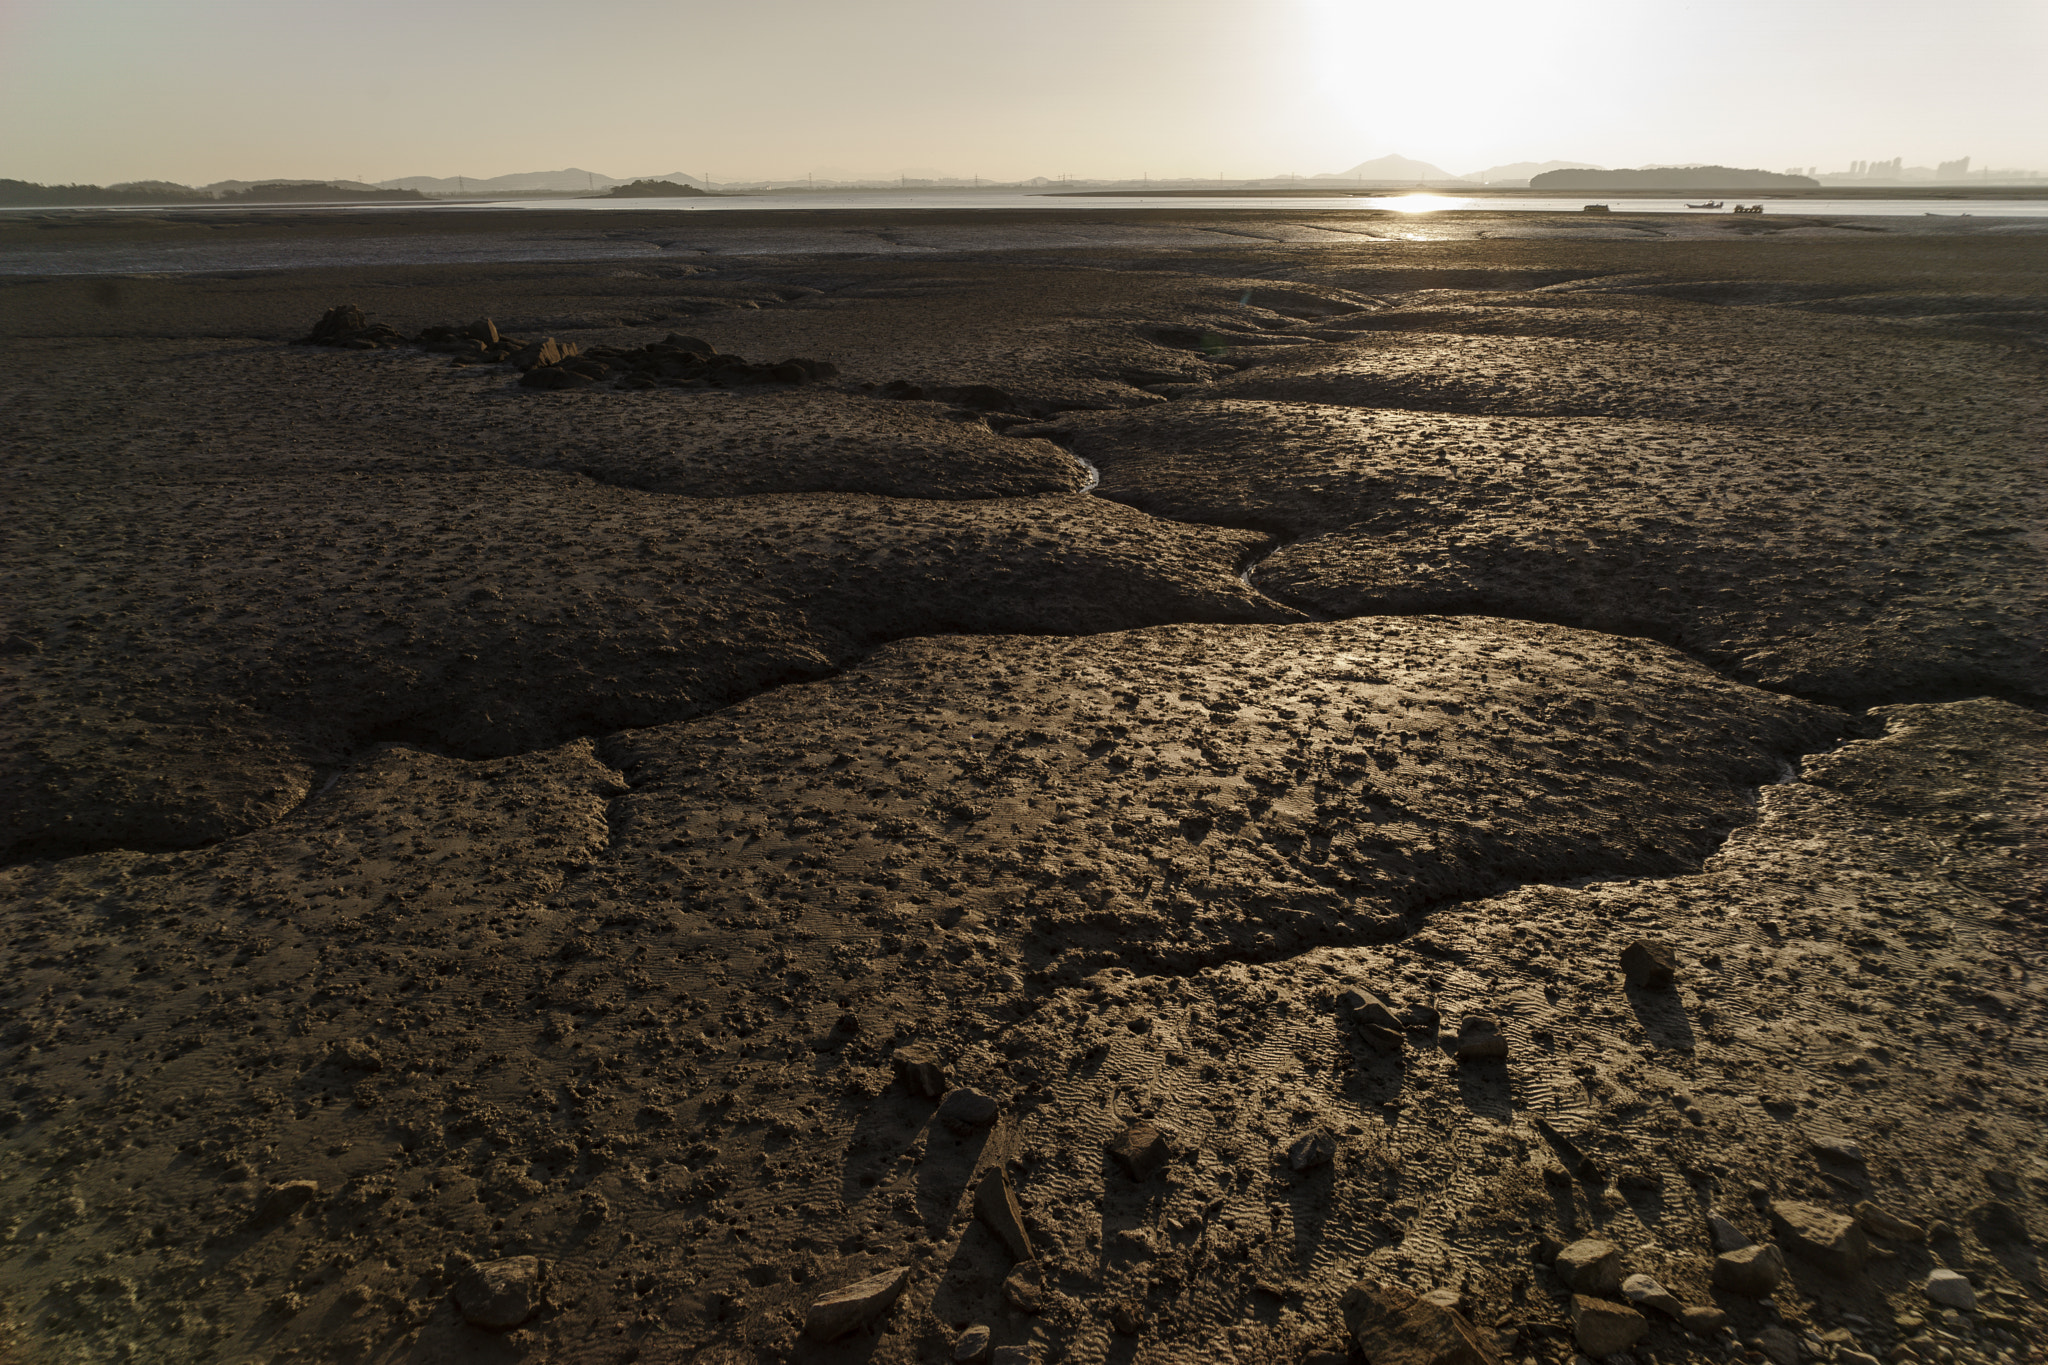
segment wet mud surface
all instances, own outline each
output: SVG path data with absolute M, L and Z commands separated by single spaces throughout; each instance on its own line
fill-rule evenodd
M 713 261 L 414 265 L 6 283 L 5 828 L 0 1355 L 64 1361 L 939 1361 L 978 1323 L 1004 1361 L 1362 1361 L 1354 1283 L 1437 1291 L 1501 1359 L 1563 1365 L 1592 1338 L 1562 1246 L 1594 1237 L 1696 1314 L 1687 1326 L 1643 1297 L 1636 1359 L 2018 1359 L 2048 1333 L 2044 882 L 2042 254 L 2028 239 L 1870 232 L 1725 241 L 1343 241 L 1294 217 L 1177 218 L 1184 243 L 906 224 L 886 250 L 820 252 L 815 223 Z M 486 314 L 515 335 L 630 347 L 681 330 L 733 353 L 829 358 L 840 377 L 798 389 L 540 393 L 415 350 L 323 353 L 285 344 L 341 301 L 408 331 Z M 1770 1294 L 1737 1292 L 1716 1259 L 1730 1233 L 1790 1252 Z M 1861 1219 L 1870 1252 L 1812 1245 L 1828 1210 Z M 1936 1271 L 1966 1277 L 1967 1310 L 1928 1297 Z M 1676 979 L 1642 975 L 1648 940 Z

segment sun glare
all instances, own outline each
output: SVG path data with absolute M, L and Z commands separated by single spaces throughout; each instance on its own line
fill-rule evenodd
M 1421 213 L 1455 207 L 1464 201 L 1440 195 L 1421 193 L 1405 195 L 1387 200 L 1382 206 L 1405 213 Z

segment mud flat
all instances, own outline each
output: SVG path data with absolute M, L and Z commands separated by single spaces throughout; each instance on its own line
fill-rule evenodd
M 465 218 L 462 262 L 437 226 L 359 266 L 366 226 L 252 216 L 226 225 L 0 224 L 6 350 L 0 1033 L 0 1358 L 77 1361 L 1347 1361 L 1455 1336 L 1477 1360 L 2019 1360 L 2048 1333 L 2038 1242 L 2048 1235 L 2047 721 L 2043 721 L 2048 252 L 2025 226 L 1829 221 L 1620 229 L 1519 213 L 1406 242 L 1387 219 L 1157 212 L 1119 216 L 722 215 L 680 250 L 673 219 Z M 726 354 L 830 360 L 825 383 L 523 389 L 515 369 L 406 348 L 337 350 L 288 344 L 342 301 L 403 332 L 476 319 L 597 350 L 687 333 Z M 61 273 L 113 252 L 143 262 L 119 276 Z M 290 235 L 295 269 L 249 267 Z

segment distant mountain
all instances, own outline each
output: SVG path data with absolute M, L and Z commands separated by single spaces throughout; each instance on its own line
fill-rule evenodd
M 508 174 L 490 178 L 414 176 L 379 182 L 379 188 L 418 190 L 428 194 L 455 194 L 586 193 L 610 189 L 630 182 L 576 167 L 562 170 Z M 644 178 L 702 186 L 702 178 L 678 171 Z
M 1716 190 L 1809 189 L 1820 185 L 1810 177 L 1712 165 L 1621 170 L 1556 170 L 1531 177 L 1530 189 L 1572 191 L 1666 190 L 1693 193 Z
M 1332 180 L 1404 183 L 1412 184 L 1421 181 L 1454 181 L 1461 178 L 1436 166 L 1394 154 L 1390 154 L 1374 160 L 1363 162 L 1341 173 L 1315 175 L 1312 180 Z
M 1556 170 L 1600 170 L 1605 168 L 1593 164 L 1559 160 L 1540 162 L 1521 162 L 1498 165 L 1463 175 L 1462 179 L 1482 184 L 1501 182 L 1526 182 L 1534 176 Z
M 77 184 L 53 186 L 10 179 L 0 179 L 0 207 L 37 207 L 166 204 L 205 202 L 213 197 L 202 190 L 160 182 L 105 187 Z

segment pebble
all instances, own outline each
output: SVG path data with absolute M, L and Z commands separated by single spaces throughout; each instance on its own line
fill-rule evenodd
M 874 1275 L 823 1295 L 812 1303 L 806 1316 L 805 1333 L 817 1340 L 832 1341 L 849 1334 L 892 1305 L 900 1294 L 910 1275 L 909 1267 L 897 1267 Z
M 1935 1303 L 1962 1311 L 1974 1311 L 1976 1304 L 1975 1290 L 1966 1276 L 1951 1269 L 1941 1268 L 1931 1272 L 1922 1286 L 1924 1294 Z
M 1622 1304 L 1581 1293 L 1572 1295 L 1570 1313 L 1576 1342 L 1587 1354 L 1602 1357 L 1626 1350 L 1648 1333 L 1648 1321 L 1637 1311 Z
M 1646 989 L 1668 989 L 1673 985 L 1678 967 L 1676 952 L 1672 945 L 1662 940 L 1643 938 L 1630 943 L 1621 952 L 1621 964 L 1629 985 Z
M 1485 1015 L 1468 1015 L 1462 1019 L 1454 1050 L 1457 1058 L 1460 1062 L 1508 1057 L 1509 1046 L 1507 1037 L 1502 1033 L 1496 1020 Z
M 1713 1272 L 1713 1285 L 1751 1298 L 1763 1298 L 1771 1294 L 1783 1279 L 1786 1265 L 1782 1251 L 1774 1244 L 1755 1244 L 1719 1254 L 1716 1259 Z
M 999 1166 L 989 1168 L 981 1179 L 975 1198 L 975 1215 L 999 1236 L 1017 1262 L 1029 1262 L 1035 1259 L 1032 1244 L 1006 1171 Z
M 1640 1308 L 1652 1308 L 1674 1319 L 1681 1317 L 1685 1306 L 1658 1281 L 1650 1275 L 1638 1273 L 1629 1276 L 1621 1282 L 1621 1290 L 1630 1303 Z
M 1623 1291 L 1621 1249 L 1611 1242 L 1599 1239 L 1581 1239 L 1565 1247 L 1556 1257 L 1553 1268 L 1568 1288 L 1579 1294 L 1603 1296 Z
M 1132 1123 L 1111 1142 L 1109 1150 L 1133 1181 L 1143 1182 L 1165 1166 L 1172 1156 L 1172 1149 L 1165 1134 L 1150 1121 L 1139 1120 Z
M 1868 1199 L 1855 1205 L 1854 1212 L 1868 1233 L 1894 1241 L 1919 1242 L 1926 1239 L 1928 1233 L 1923 1226 L 1900 1217 Z
M 941 1098 L 947 1092 L 948 1082 L 945 1070 L 934 1053 L 924 1049 L 906 1048 L 896 1052 L 892 1059 L 896 1075 L 906 1088 L 928 1098 Z
M 1860 1271 L 1870 1258 L 1868 1238 L 1857 1221 L 1841 1213 L 1798 1201 L 1780 1200 L 1770 1204 L 1770 1216 L 1780 1244 L 1838 1276 L 1851 1276 Z
M 1333 1159 L 1338 1146 L 1335 1140 L 1329 1133 L 1319 1130 L 1305 1135 L 1293 1143 L 1287 1150 L 1287 1160 L 1292 1170 L 1298 1173 L 1313 1170 L 1329 1164 Z
M 954 1343 L 951 1358 L 958 1365 L 981 1361 L 990 1351 L 992 1335 L 990 1328 L 983 1324 L 972 1324 L 959 1334 Z
M 995 1120 L 999 1107 L 993 1098 L 967 1087 L 959 1087 L 947 1092 L 938 1107 L 936 1117 L 955 1133 L 964 1134 L 986 1127 Z
M 471 1266 L 459 1276 L 452 1292 L 456 1305 L 466 1322 L 485 1331 L 509 1331 L 529 1320 L 541 1305 L 542 1264 L 535 1256 L 519 1256 Z

